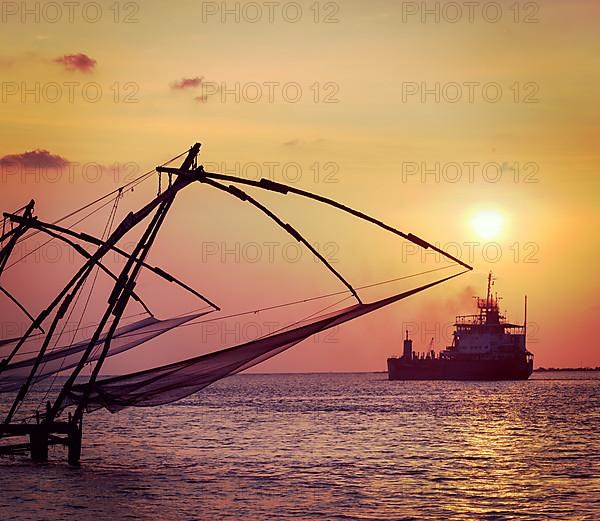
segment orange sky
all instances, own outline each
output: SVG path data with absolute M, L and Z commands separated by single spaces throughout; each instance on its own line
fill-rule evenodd
M 523 321 L 522 295 L 529 295 L 530 343 L 536 366 L 600 365 L 598 276 L 592 271 L 600 250 L 597 238 L 599 193 L 597 25 L 600 5 L 593 1 L 542 1 L 535 12 L 523 3 L 516 13 L 513 1 L 501 2 L 502 17 L 494 24 L 476 9 L 471 23 L 465 11 L 456 23 L 449 23 L 450 11 L 440 12 L 440 20 L 407 12 L 405 3 L 391 1 L 322 3 L 302 2 L 301 18 L 292 24 L 293 11 L 264 12 L 255 24 L 250 7 L 221 21 L 221 3 L 179 1 L 116 5 L 101 1 L 102 12 L 54 12 L 41 1 L 37 15 L 3 9 L 1 24 L 0 205 L 3 211 L 15 209 L 34 197 L 39 217 L 50 222 L 188 148 L 195 140 L 204 143 L 200 159 L 214 168 L 245 176 L 268 176 L 334 198 L 447 248 L 475 266 L 474 272 L 339 329 L 332 337 L 307 342 L 257 368 L 261 371 L 383 371 L 387 355 L 398 352 L 404 327 L 414 329 L 415 350 L 425 350 L 433 335 L 438 349 L 449 343 L 448 326 L 455 314 L 472 312 L 472 296 L 484 293 L 487 272 L 493 269 L 510 320 Z M 152 254 L 152 262 L 172 271 L 233 313 L 344 289 L 305 252 L 295 261 L 296 244 L 252 209 L 202 186 L 192 186 L 180 195 Z M 394 237 L 305 201 L 270 194 L 262 198 L 312 241 L 356 287 L 444 265 L 432 256 L 422 258 Z M 214 331 L 192 326 L 145 347 L 142 365 L 151 366 L 246 338 L 254 330 L 295 318 L 289 314 L 260 316 Z M 65 252 L 46 249 L 3 274 L 3 284 L 38 313 L 78 263 Z M 159 316 L 182 313 L 200 305 L 148 276 L 139 286 Z M 119 215 L 140 206 L 157 192 L 154 180 L 123 199 Z M 497 234 L 487 238 L 471 221 L 482 211 L 493 211 L 502 222 Z M 68 161 L 61 172 L 24 166 L 25 153 L 39 149 L 37 160 Z M 1 299 L 4 335 L 22 324 L 22 318 L 9 302 Z M 107 365 L 108 372 L 138 369 L 139 358 L 126 356 Z M 108 208 L 81 228 L 100 234 L 108 216 Z M 22 163 L 16 170 L 3 160 L 7 155 Z M 423 94 L 422 89 L 434 89 L 437 82 L 440 96 Z M 364 294 L 374 298 L 399 285 Z M 90 317 L 103 306 L 100 298 L 92 306 Z

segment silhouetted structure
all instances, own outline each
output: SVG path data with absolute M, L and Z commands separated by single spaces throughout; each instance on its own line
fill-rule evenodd
M 529 378 L 533 370 L 533 355 L 526 348 L 526 337 L 527 303 L 525 299 L 525 317 L 523 325 L 508 323 L 500 313 L 497 296 L 492 296 L 491 289 L 493 281 L 491 271 L 488 277 L 487 295 L 485 299 L 477 298 L 478 315 L 457 316 L 452 345 L 437 356 L 431 348 L 426 355 L 414 355 L 412 349 L 412 341 L 408 337 L 408 330 L 404 342 L 404 353 L 402 357 L 387 359 L 389 380 L 523 380 Z
M 206 172 L 197 162 L 200 144 L 196 144 L 183 154 L 72 213 L 68 217 L 100 203 L 115 201 L 107 225 L 107 236 L 101 238 L 58 225 L 62 220 L 48 224 L 33 216 L 34 201 L 17 212 L 4 214 L 3 231 L 0 241 L 0 276 L 16 244 L 30 229 L 66 243 L 85 260 L 83 264 L 59 293 L 42 312 L 35 317 L 8 291 L 2 290 L 32 321 L 22 337 L 0 340 L 0 393 L 17 393 L 0 429 L 0 439 L 10 441 L 16 437 L 29 437 L 27 442 L 0 445 L 0 454 L 30 453 L 32 460 L 47 460 L 49 445 L 67 445 L 69 464 L 77 465 L 80 458 L 84 413 L 103 407 L 113 412 L 129 406 L 151 406 L 172 402 L 189 395 L 220 379 L 244 370 L 293 346 L 312 335 L 386 306 L 464 273 L 458 273 L 372 303 L 363 303 L 356 290 L 298 231 L 236 185 L 247 185 L 282 194 L 294 194 L 326 204 L 372 223 L 424 248 L 434 250 L 467 270 L 471 267 L 413 234 L 406 234 L 380 221 L 328 198 L 269 180 L 253 181 L 223 174 Z M 177 195 L 181 190 L 196 182 L 206 184 L 253 205 L 306 247 L 341 281 L 356 300 L 355 304 L 339 310 L 300 321 L 251 342 L 152 369 L 110 378 L 98 378 L 106 358 L 131 349 L 203 315 L 220 311 L 216 304 L 180 280 L 158 267 L 149 265 L 146 258 Z M 162 320 L 156 318 L 135 290 L 138 277 L 142 270 L 148 270 L 164 280 L 177 285 L 201 300 L 206 308 L 195 313 Z M 93 334 L 85 341 L 60 343 L 64 328 L 87 281 L 91 283 L 90 296 L 99 271 L 115 281 L 106 308 L 94 328 Z M 164 191 L 159 183 L 159 194 L 137 212 L 131 212 L 112 230 L 118 204 L 124 193 L 155 173 L 168 176 L 168 185 Z M 16 418 L 22 404 L 34 385 L 67 370 L 68 376 L 42 415 L 38 408 L 32 416 Z M 146 228 L 130 254 L 117 246 L 133 228 L 147 220 Z M 141 305 L 148 316 L 125 326 L 120 325 L 126 307 L 132 300 Z M 120 274 L 112 273 L 103 263 L 103 259 L 111 251 L 126 259 Z M 39 342 L 34 354 L 21 348 L 35 340 Z M 168 164 L 185 155 L 180 168 L 171 168 Z M 82 384 L 83 367 L 91 366 L 91 372 Z M 91 253 L 80 244 L 97 249 Z

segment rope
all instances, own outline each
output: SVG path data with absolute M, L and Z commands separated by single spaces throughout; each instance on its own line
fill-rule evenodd
M 340 300 L 313 312 L 306 316 L 259 337 L 255 340 L 261 339 L 286 330 L 330 309 L 336 307 L 353 296 L 349 290 L 344 291 L 340 291 L 287 303 L 257 309 L 253 311 L 249 311 L 230 315 L 210 320 L 206 320 L 184 324 L 178 327 L 210 322 L 243 315 L 253 313 L 291 306 L 297 304 L 316 300 L 347 293 L 350 293 Z M 447 269 L 452 266 L 445 266 L 405 276 L 390 279 L 362 286 L 356 289 L 365 289 L 379 286 L 399 281 L 442 270 Z M 36 410 L 39 411 L 39 409 L 48 396 L 54 385 L 60 371 L 60 368 L 54 375 L 51 383 L 40 401 Z M 86 304 L 87 307 L 96 279 L 94 278 L 88 297 Z M 114 221 L 114 213 L 112 212 L 109 221 L 111 228 Z M 78 330 L 85 313 L 85 307 L 78 325 L 75 331 Z M 97 345 L 92 353 L 92 357 L 99 347 Z M 96 277 L 98 274 L 98 268 L 96 268 Z M 59 336 L 63 334 L 64 327 Z M 74 340 L 74 335 L 71 341 L 71 344 Z M 106 227 L 103 235 L 104 236 L 106 232 Z M 58 342 L 58 337 L 55 346 L 55 348 Z M 74 307 L 69 315 L 70 317 Z
M 96 204 L 113 195 L 128 191 L 147 179 L 156 171 L 155 167 L 129 182 L 114 190 L 75 210 L 55 221 L 51 224 L 59 224 L 65 220 Z M 185 151 L 169 160 L 160 166 L 166 166 L 178 159 L 187 154 L 188 150 Z M 25 240 L 41 232 L 37 230 L 19 240 Z M 71 226 L 73 226 L 82 221 L 79 221 Z M 24 207 L 17 211 L 20 211 L 26 207 Z M 108 203 L 109 205 L 112 200 Z
M 316 311 L 305 317 L 295 322 L 289 324 L 273 331 L 258 338 L 259 339 L 265 338 L 267 337 L 286 330 L 303 322 L 327 310 L 337 306 L 343 302 L 353 297 L 353 295 L 348 295 L 340 300 L 326 307 Z M 362 303 L 357 304 L 362 306 Z
M 77 332 L 80 327 L 89 305 L 91 298 L 99 273 L 99 266 L 95 266 L 95 270 L 94 277 L 91 283 L 90 289 L 76 328 L 71 338 L 70 344 L 74 343 Z M 110 212 L 109 217 L 102 234 L 102 240 L 111 231 L 115 218 L 118 207 L 119 201 L 122 196 L 121 191 L 114 200 L 113 207 Z M 57 337 L 52 350 L 56 349 L 58 343 L 66 328 L 83 292 L 84 288 L 78 293 L 75 301 L 72 306 L 66 321 L 64 323 L 61 331 Z M 37 410 L 42 406 L 53 387 L 59 374 L 62 369 L 65 359 L 63 357 L 59 369 L 55 374 L 43 397 L 39 402 Z M 45 361 L 40 370 L 40 374 L 46 365 Z M 39 376 L 34 380 L 33 385 L 39 381 Z M 89 279 L 84 283 L 87 285 Z
M 262 312 L 274 310 L 323 299 L 348 293 L 348 290 L 344 290 L 321 295 L 256 309 L 250 310 L 215 318 L 202 320 L 193 321 L 183 324 L 177 327 L 183 327 L 224 320 L 230 318 L 235 318 L 241 316 L 255 314 Z M 447 269 L 453 266 L 446 266 L 429 270 L 418 273 L 386 280 L 358 287 L 356 289 L 360 290 L 380 286 L 430 273 Z M 200 308 L 176 315 L 174 319 L 185 315 L 190 314 L 208 309 L 211 309 L 209 305 L 204 307 Z M 126 319 L 139 317 L 147 313 L 137 313 L 139 314 L 128 315 Z M 32 354 L 38 352 L 34 350 L 22 352 L 22 354 Z M 66 332 L 78 332 L 77 328 Z M 37 334 L 32 339 L 43 335 Z M 128 336 L 124 333 L 123 338 Z M 93 323 L 90 325 L 95 325 L 98 323 Z
M 22 261 L 48 244 L 57 239 L 53 237 L 49 239 L 23 256 L 18 259 L 14 261 L 5 268 L 5 271 Z M 82 222 L 107 206 L 115 200 L 110 200 L 104 204 L 95 210 L 94 210 L 79 220 L 68 227 L 67 229 L 71 229 L 78 224 Z M 41 231 L 36 231 L 26 237 L 28 238 L 32 237 Z
M 196 321 L 191 321 L 178 327 L 184 327 L 211 322 L 219 321 L 230 318 L 233 318 L 246 315 L 255 314 L 266 311 L 288 307 L 299 304 L 318 300 L 349 293 L 349 290 L 343 290 L 322 295 L 271 306 L 248 311 L 241 312 L 211 319 Z M 449 265 L 414 274 L 395 278 L 366 285 L 355 288 L 358 290 L 366 289 L 388 284 L 438 271 L 447 269 L 454 266 Z M 347 298 L 351 296 L 350 294 Z
M 140 313 L 129 315 L 122 320 L 126 320 L 132 318 L 136 318 L 143 315 L 148 315 L 145 311 Z M 21 351 L 20 349 L 19 354 L 20 355 L 36 354 L 39 350 Z M 41 336 L 44 336 L 41 334 L 31 335 L 27 342 L 35 340 Z M 74 332 L 76 333 L 80 330 L 76 328 L 65 331 L 65 335 Z M 100 322 L 91 322 L 85 327 L 91 327 L 96 325 Z M 201 309 L 211 309 L 210 306 L 205 306 L 207 307 Z M 51 336 L 54 337 L 60 333 L 55 333 Z M 61 347 L 71 347 L 67 345 Z M 19 339 L 13 339 L 16 341 Z
M 118 194 L 98 208 L 97 208 L 69 227 L 69 229 L 93 215 L 112 202 L 113 202 L 113 207 L 101 238 L 105 237 L 107 230 L 111 229 L 114 221 L 119 201 L 123 194 L 123 191 L 128 189 L 133 191 L 133 188 L 148 178 L 156 169 L 154 169 L 140 176 L 132 181 L 68 214 L 52 224 L 57 224 L 109 198 L 113 195 Z M 55 341 L 51 351 L 57 347 L 59 342 L 83 292 L 83 287 L 77 294 L 76 299 L 62 328 Z M 100 266 L 96 266 L 96 271 L 83 311 L 76 329 L 76 332 L 79 329 L 91 298 L 95 283 L 97 279 Z M 53 386 L 60 371 L 59 368 L 45 394 L 37 408 L 38 412 L 41 404 L 47 397 Z M 21 399 L 13 405 L 13 408 L 9 414 L 11 416 L 15 415 L 25 399 Z M 33 252 L 27 254 L 8 266 L 9 268 L 22 261 Z M 164 163 L 167 164 L 188 153 L 187 151 Z M 25 240 L 39 233 L 39 230 L 21 239 Z M 32 386 L 40 380 L 32 374 Z M 53 238 L 34 250 L 37 251 L 46 244 L 50 243 Z M 62 368 L 65 359 L 62 359 L 60 367 Z M 76 333 L 74 333 L 72 341 L 73 343 Z M 44 361 L 42 368 L 46 365 Z M 87 279 L 83 285 L 87 284 Z
M 352 293 L 359 301 L 358 307 L 362 304 L 354 288 L 347 283 L 331 266 L 330 268 L 346 285 L 348 289 L 314 297 L 238 313 L 228 315 L 228 316 L 205 320 L 193 321 L 181 325 L 180 327 L 216 321 L 251 314 L 282 308 L 339 295 L 347 295 L 340 300 L 308 315 L 301 319 L 279 328 L 274 331 L 258 338 L 264 338 L 281 331 L 284 331 L 311 318 L 329 309 L 337 306 L 353 296 L 346 293 Z M 70 230 L 75 226 L 98 212 L 111 203 L 113 203 L 113 207 L 111 211 L 102 236 L 103 240 L 108 230 L 111 230 L 114 222 L 118 205 L 124 191 L 133 191 L 136 186 L 145 181 L 157 170 L 152 169 L 113 191 L 106 194 L 59 219 L 52 224 L 56 225 L 82 212 L 87 209 L 94 207 L 106 200 L 100 207 L 94 209 L 75 223 L 71 224 L 66 230 Z M 78 323 L 71 340 L 71 344 L 74 342 L 76 334 L 79 330 L 89 305 L 99 273 L 99 267 L 96 265 L 94 276 L 91 282 L 91 286 Z M 357 288 L 362 289 L 371 288 L 442 270 L 453 266 L 444 266 L 442 267 L 424 271 L 416 274 L 404 276 L 370 284 Z M 86 280 L 84 285 L 77 294 L 75 302 L 71 308 L 60 332 L 57 336 L 53 346 L 50 351 L 57 349 L 60 339 L 64 333 L 68 323 L 78 304 L 80 298 L 83 294 L 85 288 L 90 280 Z M 245 197 L 241 200 L 249 200 L 286 229 L 291 228 L 281 221 L 269 210 L 240 190 L 235 189 Z M 360 217 L 385 227 L 384 224 L 356 211 L 342 205 L 336 204 L 335 206 Z M 59 370 L 55 373 L 51 383 L 45 393 L 38 406 L 38 410 L 54 386 L 56 379 L 64 364 L 64 357 L 60 365 Z M 418 244 L 425 243 L 428 248 L 433 246 L 421 240 L 417 241 L 412 234 L 406 235 L 388 227 L 387 228 L 399 235 Z M 8 269 L 38 250 L 56 238 L 53 238 L 9 265 L 5 268 Z M 88 356 L 88 362 L 98 351 L 100 344 L 93 346 L 89 346 L 91 356 Z M 158 196 L 162 191 L 162 178 L 160 170 L 158 173 Z M 16 242 L 23 241 L 39 233 L 39 230 L 17 240 Z M 160 166 L 165 166 L 189 152 L 186 151 Z M 233 187 L 226 188 L 211 180 L 208 184 L 232 191 Z M 91 378 L 92 384 L 99 371 L 99 366 L 97 365 Z M 12 416 L 23 402 L 22 399 L 10 414 Z M 210 176 L 220 179 L 227 177 L 222 175 L 213 174 Z M 39 376 L 32 378 L 34 384 L 39 381 Z M 168 172 L 169 182 L 169 186 L 171 186 L 171 172 Z M 106 354 L 103 352 L 101 359 L 97 364 L 100 364 Z M 83 359 L 80 363 L 79 370 L 83 368 Z M 44 342 L 49 343 L 54 335 Z M 77 372 L 74 372 L 71 378 L 75 378 Z M 323 198 L 318 199 L 332 204 Z M 42 369 L 45 367 L 46 362 L 43 362 Z M 139 271 L 139 267 L 136 273 L 136 278 Z M 107 344 L 104 349 L 109 349 Z M 310 247 L 305 241 L 300 241 L 305 243 Z M 293 193 L 299 193 L 297 190 Z M 237 193 L 232 192 L 234 196 Z M 457 260 L 460 264 L 464 264 Z
M 89 203 L 72 212 L 56 221 L 52 224 L 57 224 L 88 208 L 114 194 L 120 194 L 125 191 L 132 185 L 143 181 L 157 170 L 153 168 L 133 180 Z M 161 166 L 166 166 L 189 152 L 187 150 L 171 159 Z
M 115 218 L 118 205 L 118 200 L 117 200 L 113 209 L 114 211 L 112 217 L 105 230 L 102 236 L 103 240 L 111 233 Z M 85 305 L 84 312 L 86 311 L 90 300 L 91 294 L 90 290 L 87 301 Z M 99 347 L 99 343 L 93 351 L 92 351 L 91 355 L 92 359 Z M 93 284 L 95 284 L 98 273 L 98 269 L 97 267 L 96 275 L 94 279 Z M 78 326 L 80 326 L 81 320 Z M 92 288 L 93 290 L 93 285 Z

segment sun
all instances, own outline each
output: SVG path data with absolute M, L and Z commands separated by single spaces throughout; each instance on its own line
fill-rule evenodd
M 484 210 L 476 213 L 471 220 L 471 225 L 474 231 L 483 239 L 490 240 L 497 238 L 503 229 L 504 219 L 501 213 L 493 210 Z

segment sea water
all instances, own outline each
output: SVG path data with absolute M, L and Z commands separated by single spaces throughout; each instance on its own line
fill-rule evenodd
M 25 458 L 0 458 L 0 519 L 153 520 L 253 520 L 257 519 L 346 520 L 600 520 L 600 373 L 547 373 L 535 373 L 528 382 L 390 382 L 384 373 L 334 374 L 238 375 L 222 381 L 178 403 L 155 408 L 125 410 L 119 413 L 97 412 L 85 417 L 81 468 L 68 467 L 64 448 L 51 448 L 48 464 L 33 464 Z

